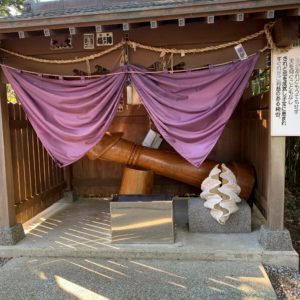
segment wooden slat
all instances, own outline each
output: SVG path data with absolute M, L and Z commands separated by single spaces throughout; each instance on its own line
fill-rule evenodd
M 36 178 L 35 174 L 36 174 L 35 164 L 35 160 L 34 158 L 35 154 L 33 144 L 33 134 L 31 126 L 28 126 L 27 131 L 27 143 L 29 159 L 30 178 L 31 197 L 35 197 L 34 196 L 36 193 Z
M 266 216 L 267 208 L 267 191 L 266 189 L 267 185 L 266 180 L 267 182 L 268 159 L 267 161 L 268 153 L 268 138 L 269 116 L 269 93 L 265 93 L 245 100 L 243 104 L 244 111 L 243 114 L 243 121 L 242 146 L 243 159 L 250 163 L 254 167 L 256 176 L 256 184 L 254 196 L 257 205 Z
M 61 198 L 62 191 L 66 185 L 63 183 L 59 185 L 54 187 L 49 190 L 26 201 L 20 204 L 16 207 L 16 217 L 18 222 L 25 222 L 29 219 L 33 217 L 40 212 L 48 207 Z
M 41 192 L 42 192 L 46 189 L 45 172 L 44 161 L 45 163 L 44 156 L 44 152 L 43 147 L 40 141 L 37 136 L 38 150 L 38 159 L 39 163 L 40 177 L 40 182 Z
M 17 218 L 18 222 L 24 222 L 39 213 L 60 198 L 63 189 L 65 185 L 60 168 L 54 165 L 52 158 L 48 155 L 31 126 L 22 108 L 19 104 L 8 104 L 8 111 L 10 131 L 10 135 L 12 142 L 12 152 L 11 150 L 13 169 L 14 193 L 15 197 L 14 201 L 17 211 Z
M 47 152 L 45 148 L 43 146 L 44 156 L 45 172 L 45 177 L 46 181 L 45 179 L 46 185 L 45 190 L 47 190 L 51 187 L 50 180 L 49 162 L 49 157 Z
M 32 197 L 31 180 L 32 180 L 31 176 L 30 167 L 30 157 L 28 149 L 28 143 L 29 145 L 28 136 L 28 126 L 27 128 L 23 128 L 21 129 L 22 135 L 22 146 L 24 158 L 24 172 L 25 176 L 24 180 L 25 184 L 25 199 L 28 199 Z M 27 118 L 24 111 L 20 105 L 20 107 L 22 120 L 28 122 Z
M 32 136 L 32 142 L 34 154 L 34 160 L 35 172 L 34 177 L 35 175 L 35 181 L 36 185 L 35 194 L 40 194 L 42 190 L 41 181 L 41 175 L 39 157 L 39 148 L 38 139 L 36 133 L 31 128 Z
M 26 197 L 25 172 L 24 174 L 24 159 L 22 145 L 22 134 L 21 130 L 16 130 L 16 139 L 15 143 L 16 143 L 17 163 L 18 180 L 19 188 L 19 201 L 23 201 Z M 21 120 L 20 105 L 16 104 L 14 107 L 15 120 Z

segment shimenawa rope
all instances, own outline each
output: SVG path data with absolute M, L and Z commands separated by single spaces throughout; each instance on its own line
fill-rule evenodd
M 182 56 L 189 54 L 206 53 L 204 52 L 214 51 L 226 48 L 243 43 L 256 38 L 264 34 L 265 34 L 268 42 L 268 46 L 270 49 L 274 49 L 278 51 L 283 52 L 287 51 L 291 47 L 282 48 L 278 48 L 275 44 L 272 38 L 271 31 L 275 23 L 276 22 L 272 22 L 265 24 L 264 29 L 252 34 L 246 36 L 238 40 L 232 41 L 214 46 L 210 46 L 202 48 L 182 49 L 169 48 L 155 47 L 142 44 L 132 41 L 127 41 L 123 40 L 114 46 L 105 50 L 91 55 L 73 59 L 61 60 L 52 60 L 28 56 L 9 50 L 2 48 L 0 50 L 4 52 L 23 59 L 41 63 L 54 64 L 67 64 L 85 62 L 88 66 L 90 61 L 103 56 L 121 48 L 125 45 L 129 45 L 135 52 L 137 48 L 139 48 L 150 51 L 160 53 L 160 57 L 164 58 L 166 54 L 172 54 L 170 55 L 178 54 Z

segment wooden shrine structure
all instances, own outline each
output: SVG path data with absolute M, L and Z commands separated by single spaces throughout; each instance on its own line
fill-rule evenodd
M 50 59 L 64 59 L 84 56 L 102 51 L 109 47 L 96 40 L 96 33 L 113 32 L 113 45 L 125 39 L 152 46 L 174 48 L 199 48 L 221 44 L 232 41 L 262 30 L 265 24 L 271 21 L 276 21 L 273 31 L 273 38 L 278 48 L 291 45 L 299 36 L 300 2 L 291 0 L 281 1 L 228 0 L 206 1 L 145 1 L 100 0 L 78 1 L 65 0 L 40 3 L 28 0 L 24 6 L 24 11 L 21 15 L 0 18 L 0 47 L 29 56 Z M 109 161 L 91 161 L 85 157 L 72 165 L 63 169 L 58 168 L 46 152 L 29 123 L 21 105 L 7 102 L 7 81 L 1 73 L 0 95 L 1 99 L 0 112 L 0 229 L 9 233 L 16 224 L 25 222 L 59 199 L 65 191 L 72 191 L 77 195 L 83 197 L 93 197 L 108 196 L 118 193 L 122 176 L 123 166 Z M 270 230 L 282 230 L 284 226 L 285 137 L 270 137 L 270 93 L 266 91 L 253 96 L 250 84 L 220 139 L 210 155 L 210 159 L 225 162 L 237 161 L 250 163 L 254 167 L 256 180 L 252 198 L 265 216 Z M 120 65 L 120 52 L 116 51 L 89 62 L 89 67 L 84 63 L 58 65 L 34 62 L 0 51 L 1 62 L 19 69 L 46 74 L 75 75 L 108 72 Z M 124 99 L 110 128 L 111 132 L 123 132 L 126 139 L 141 144 L 148 130 L 153 127 L 143 106 L 127 105 Z M 174 55 L 172 64 L 175 69 L 189 69 L 211 64 L 220 64 L 238 58 L 232 46 L 224 49 L 201 54 L 185 55 Z M 200 189 L 191 186 L 156 175 L 154 181 L 154 193 L 181 195 L 188 193 L 199 193 Z M 163 62 L 159 54 L 141 49 L 136 51 L 129 49 L 128 55 L 130 63 L 154 70 L 161 68 Z M 247 53 L 251 54 L 265 47 L 267 43 L 265 36 L 262 35 L 243 44 Z M 268 70 L 270 57 L 269 52 L 264 51 L 255 69 Z M 94 34 L 94 49 L 85 49 L 84 34 Z M 0 244 L 15 243 L 19 238 L 6 239 L 0 233 Z M 161 149 L 172 150 L 168 144 L 163 142 Z M 170 67 L 170 61 L 165 61 L 166 67 Z

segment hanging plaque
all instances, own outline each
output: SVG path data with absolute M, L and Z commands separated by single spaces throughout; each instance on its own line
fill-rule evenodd
M 113 45 L 113 33 L 111 32 L 98 32 L 97 35 L 97 46 L 109 46 Z
M 84 49 L 94 49 L 95 45 L 94 44 L 94 33 L 86 33 L 88 34 L 84 34 Z
M 281 53 L 272 50 L 271 71 L 271 136 L 300 136 L 300 47 L 294 47 L 288 51 Z

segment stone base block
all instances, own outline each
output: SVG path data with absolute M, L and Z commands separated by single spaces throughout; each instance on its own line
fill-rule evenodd
M 251 232 L 251 208 L 244 199 L 241 203 L 238 203 L 239 210 L 235 213 L 230 216 L 225 225 L 219 224 L 210 214 L 210 209 L 204 207 L 204 203 L 205 201 L 200 198 L 191 198 L 188 203 L 188 211 L 189 229 L 191 232 L 206 233 L 247 233 Z
M 10 245 L 14 245 L 25 237 L 25 236 L 22 224 L 18 223 L 17 224 L 11 227 L 0 227 L 0 245 L 5 245 L 3 246 Z
M 159 244 L 174 243 L 174 234 L 173 201 L 147 201 L 143 202 L 110 202 L 111 224 L 111 235 L 112 243 L 127 244 Z
M 293 247 L 289 231 L 287 229 L 281 230 L 276 230 L 274 231 L 269 229 L 266 225 L 262 225 L 260 231 L 259 238 L 259 242 L 265 250 L 280 251 L 289 251 L 294 250 Z
M 77 196 L 75 192 L 73 191 L 65 191 L 63 194 L 63 200 L 64 198 L 63 202 L 66 203 L 72 203 L 76 201 L 77 200 Z

